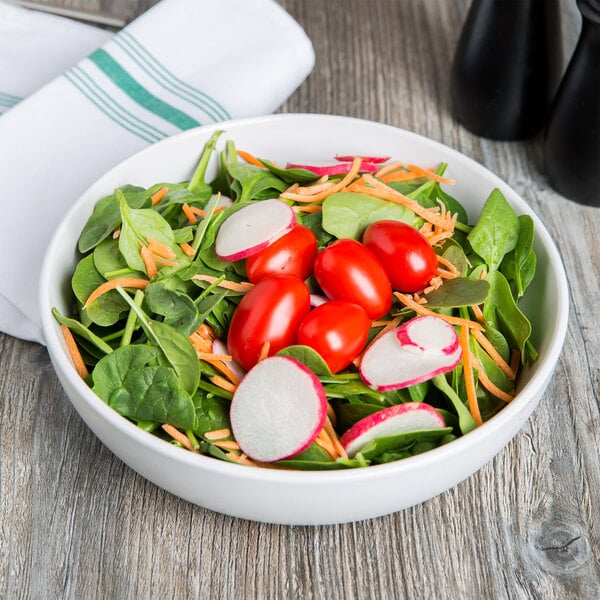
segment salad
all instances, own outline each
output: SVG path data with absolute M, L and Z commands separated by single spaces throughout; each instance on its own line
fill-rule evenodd
M 141 428 L 187 450 L 243 465 L 292 469 L 343 469 L 397 461 L 450 442 L 484 423 L 513 399 L 520 369 L 538 356 L 530 340 L 531 324 L 518 305 L 536 272 L 533 219 L 515 213 L 498 188 L 489 193 L 477 222 L 470 225 L 465 209 L 448 191 L 454 182 L 444 175 L 448 164 L 417 166 L 378 156 L 336 156 L 327 165 L 279 164 L 237 148 L 231 139 L 217 152 L 218 131 L 206 143 L 191 179 L 181 182 L 161 182 L 146 188 L 127 184 L 98 201 L 80 235 L 77 246 L 81 256 L 72 275 L 73 309 L 69 316 L 53 309 L 77 372 L 105 403 Z M 206 180 L 210 161 L 218 162 L 217 176 Z

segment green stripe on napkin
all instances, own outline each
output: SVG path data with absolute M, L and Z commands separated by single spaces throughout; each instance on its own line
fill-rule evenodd
M 142 70 L 158 84 L 166 90 L 200 109 L 216 122 L 230 119 L 231 115 L 219 102 L 204 92 L 190 85 L 176 76 L 159 61 L 133 36 L 124 29 L 112 39 Z
M 119 87 L 138 104 L 182 130 L 188 129 L 201 125 L 195 119 L 163 101 L 152 94 L 142 86 L 109 54 L 104 49 L 99 49 L 88 57 L 99 68 Z

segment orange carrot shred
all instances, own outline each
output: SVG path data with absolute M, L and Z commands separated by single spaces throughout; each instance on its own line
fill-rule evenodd
M 112 236 L 113 239 L 118 239 L 120 236 L 121 230 L 120 226 L 119 228 L 115 229 Z
M 72 333 L 66 325 L 61 324 L 60 327 L 62 333 L 71 359 L 76 370 L 82 379 L 88 377 L 89 373 Z
M 312 205 L 313 204 L 309 205 L 297 205 L 292 207 L 295 212 L 314 213 L 322 211 L 322 206 L 316 204 Z
M 83 306 L 83 308 L 87 308 L 90 304 L 104 294 L 118 287 L 138 289 L 143 289 L 148 285 L 149 281 L 144 279 L 125 277 L 121 277 L 106 281 L 95 289 L 90 295 Z
M 223 280 L 219 282 L 218 286 L 229 290 L 246 293 L 247 292 L 254 287 L 254 284 L 247 282 L 234 282 L 227 280 Z M 215 283 L 218 278 L 213 276 L 202 274 L 196 274 L 191 278 L 200 281 L 204 281 L 210 283 Z
M 265 166 L 260 160 L 250 153 L 246 151 L 240 150 L 236 150 L 237 155 L 245 161 L 250 164 L 257 167 L 261 168 L 265 168 Z
M 162 258 L 169 259 L 175 258 L 176 256 L 175 252 L 168 245 L 161 242 L 152 238 L 147 238 L 148 243 L 148 247 L 152 253 Z
M 516 377 L 516 372 L 502 357 L 493 345 L 481 331 L 472 331 L 473 336 L 479 344 L 510 380 L 514 380 Z
M 267 341 L 262 345 L 260 352 L 259 351 L 258 362 L 259 362 L 265 359 L 269 356 L 270 347 L 270 343 L 271 342 Z
M 344 458 L 348 458 L 347 452 L 341 443 L 337 434 L 330 420 L 329 416 L 327 416 L 325 421 L 324 428 L 330 439 L 336 451 L 340 457 Z
M 505 402 L 510 402 L 514 399 L 514 395 L 504 391 L 495 385 L 489 378 L 481 366 L 476 357 L 471 354 L 471 359 L 473 363 L 473 367 L 478 371 L 478 379 L 482 386 L 495 396 Z
M 189 223 L 194 224 L 196 223 L 197 219 L 196 215 L 194 213 L 191 209 L 191 208 L 187 203 L 183 203 L 182 206 L 182 210 Z
M 391 172 L 396 171 L 404 167 L 404 162 L 395 162 L 384 166 L 377 171 L 375 175 L 379 178 Z
M 168 193 L 169 192 L 169 188 L 165 186 L 161 188 L 153 194 L 152 194 L 151 198 L 152 206 L 154 206 L 160 202 Z
M 216 430 L 205 432 L 204 437 L 209 440 L 216 440 L 223 439 L 227 438 L 231 436 L 231 431 L 227 428 Z
M 210 381 L 217 386 L 227 391 L 235 392 L 237 386 L 224 378 L 217 375 L 210 377 Z
M 153 254 L 148 247 L 142 244 L 140 248 L 140 254 L 145 266 L 146 272 L 150 280 L 158 274 L 158 268 L 155 261 Z
M 435 174 L 432 170 L 422 168 L 416 165 L 407 165 L 407 168 L 414 172 L 417 176 L 426 177 L 434 181 L 451 185 L 455 183 L 455 181 L 451 179 Z
M 240 447 L 238 443 L 232 440 L 224 440 L 220 441 L 214 441 L 213 444 L 218 447 L 225 449 L 232 450 L 240 450 Z
M 193 447 L 190 441 L 187 436 L 182 433 L 177 429 L 173 426 L 169 424 L 164 424 L 160 427 L 173 438 L 181 444 L 187 449 L 193 452 L 197 452 Z
M 471 360 L 471 354 L 469 346 L 469 327 L 464 325 L 460 327 L 459 341 L 462 351 L 463 374 L 464 374 L 469 410 L 475 422 L 478 426 L 482 424 L 482 420 L 478 404 Z
M 323 428 L 315 440 L 315 443 L 324 449 L 334 460 L 338 458 L 338 454 L 334 446 L 332 441 L 326 431 Z
M 182 250 L 188 257 L 192 257 L 195 255 L 195 251 L 193 247 L 189 244 L 185 242 L 179 244 Z

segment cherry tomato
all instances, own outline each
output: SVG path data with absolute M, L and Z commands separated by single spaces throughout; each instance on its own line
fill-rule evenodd
M 353 239 L 340 239 L 321 251 L 315 260 L 314 273 L 319 284 L 326 296 L 333 300 L 343 300 L 360 305 L 371 319 L 377 319 L 386 314 L 390 309 L 392 301 L 392 291 L 389 279 L 377 258 L 366 246 Z
M 402 292 L 413 293 L 424 289 L 436 274 L 438 265 L 436 255 L 432 247 L 426 239 L 416 228 L 399 221 L 383 220 L 371 224 L 365 231 L 362 242 L 377 256 L 388 276 L 394 289 Z
M 246 263 L 246 270 L 249 281 L 256 283 L 266 276 L 272 274 L 283 273 L 297 276 L 301 279 L 305 279 L 311 274 L 314 261 L 318 251 L 318 247 L 316 237 L 310 229 L 298 223 L 293 229 L 261 251 L 247 258 Z
M 281 274 L 267 276 L 258 283 L 242 298 L 233 315 L 230 324 L 227 343 L 232 357 L 247 370 L 255 365 L 266 341 L 270 344 L 269 356 L 284 348 L 295 343 L 297 331 L 301 321 L 310 309 L 310 294 L 308 288 L 302 279 L 292 275 Z
M 344 301 L 329 301 L 315 308 L 305 316 L 300 325 L 297 337 L 298 344 L 309 346 L 321 355 L 334 374 L 347 367 L 357 357 L 364 347 L 367 340 L 371 322 L 364 309 L 358 305 Z

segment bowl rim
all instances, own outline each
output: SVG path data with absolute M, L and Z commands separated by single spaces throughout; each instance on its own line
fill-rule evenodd
M 528 417 L 528 405 L 533 402 L 540 386 L 545 387 L 556 367 L 567 331 L 569 310 L 569 294 L 567 278 L 559 251 L 544 225 L 527 202 L 503 180 L 477 161 L 442 143 L 417 133 L 399 127 L 361 118 L 313 113 L 281 113 L 272 115 L 234 119 L 187 130 L 142 149 L 114 166 L 95 181 L 81 194 L 61 220 L 46 250 L 40 277 L 39 300 L 43 332 L 54 367 L 62 373 L 89 408 L 123 435 L 145 448 L 188 466 L 256 482 L 274 482 L 304 485 L 326 481 L 361 481 L 425 468 L 441 459 L 449 460 L 478 446 L 482 439 L 502 430 L 522 414 Z M 400 136 L 426 143 L 478 171 L 482 171 L 493 185 L 510 190 L 512 198 L 508 202 L 517 204 L 520 211 L 531 216 L 534 221 L 536 237 L 543 245 L 553 266 L 558 285 L 557 320 L 541 365 L 512 401 L 488 421 L 469 433 L 445 445 L 415 456 L 385 464 L 371 465 L 367 468 L 316 471 L 252 468 L 199 454 L 175 446 L 141 429 L 103 402 L 76 372 L 66 352 L 58 326 L 51 313 L 48 291 L 51 287 L 50 274 L 53 256 L 62 244 L 67 223 L 80 209 L 80 205 L 88 203 L 87 195 L 114 172 L 123 169 L 131 162 L 180 142 L 189 137 L 207 137 L 216 130 L 286 121 L 299 119 L 322 120 L 347 124 L 358 124 L 395 131 Z

